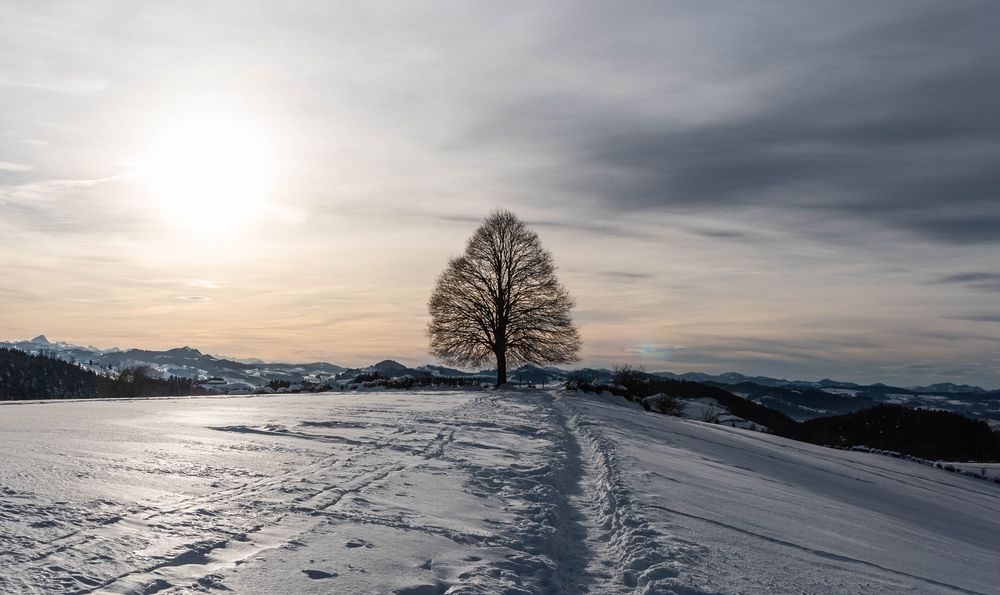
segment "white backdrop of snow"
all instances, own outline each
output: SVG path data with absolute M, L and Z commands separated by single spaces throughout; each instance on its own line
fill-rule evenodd
M 990 593 L 1000 584 L 1000 485 L 870 453 L 835 451 L 758 433 L 653 414 L 625 406 L 615 398 L 573 393 L 511 390 L 499 392 L 378 392 L 30 403 L 0 405 L 0 593 L 205 592 L 224 587 L 240 593 L 635 593 L 892 593 L 901 592 Z

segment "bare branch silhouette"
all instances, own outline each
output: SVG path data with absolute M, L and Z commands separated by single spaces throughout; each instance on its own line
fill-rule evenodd
M 581 341 L 569 315 L 575 301 L 557 279 L 551 254 L 543 248 L 537 234 L 529 229 L 510 210 L 498 209 L 490 214 L 469 240 L 462 256 L 451 259 L 438 281 L 429 303 L 431 321 L 428 328 L 431 352 L 449 364 L 464 366 L 479 365 L 495 357 L 497 368 L 497 385 L 506 383 L 507 365 L 568 363 L 576 360 Z

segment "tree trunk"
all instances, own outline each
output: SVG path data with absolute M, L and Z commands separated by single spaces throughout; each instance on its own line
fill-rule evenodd
M 497 370 L 497 382 L 496 386 L 498 387 L 507 382 L 507 369 L 506 354 L 504 350 L 499 350 L 496 352 Z

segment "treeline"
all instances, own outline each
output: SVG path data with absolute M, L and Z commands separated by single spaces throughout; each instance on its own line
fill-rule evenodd
M 395 377 L 389 377 L 377 371 L 371 371 L 356 375 L 346 387 L 350 389 L 377 387 L 392 389 L 411 389 L 417 387 L 435 386 L 460 387 L 475 386 L 480 383 L 480 379 L 473 377 L 453 377 L 437 376 L 424 372 L 407 374 Z
M 198 394 L 205 392 L 190 379 L 175 377 L 164 379 L 155 377 L 148 368 L 140 366 L 127 367 L 114 374 L 99 374 L 76 365 L 44 354 L 29 354 L 16 349 L 0 348 L 0 400 L 53 399 L 119 397 L 141 397 Z
M 617 368 L 612 384 L 597 385 L 582 381 L 571 382 L 570 386 L 597 392 L 606 390 L 642 404 L 647 409 L 664 412 L 681 412 L 684 400 L 707 397 L 715 400 L 732 414 L 768 428 L 771 433 L 788 438 L 814 444 L 844 448 L 859 446 L 891 451 L 926 459 L 993 462 L 1000 461 L 1000 433 L 993 432 L 987 423 L 947 411 L 921 410 L 895 405 L 880 405 L 852 413 L 797 422 L 783 413 L 732 393 L 720 387 L 691 381 L 666 379 L 644 373 L 638 369 L 625 366 Z M 664 399 L 674 400 L 674 405 L 663 405 Z
M 165 379 L 154 376 L 149 368 L 142 366 L 131 366 L 120 370 L 116 377 L 101 376 L 98 385 L 99 396 L 115 398 L 138 397 L 171 396 L 202 394 L 208 393 L 192 379 L 175 376 L 171 376 Z
M 816 418 L 799 424 L 797 430 L 800 439 L 819 444 L 841 447 L 863 446 L 902 453 L 922 458 L 955 461 L 1000 461 L 1000 445 L 997 434 L 983 421 L 973 420 L 953 412 L 912 409 L 896 405 L 879 405 L 872 408 L 849 414 Z
M 89 398 L 98 396 L 98 384 L 100 379 L 98 375 L 58 359 L 42 355 L 33 355 L 14 349 L 0 348 L 0 400 L 72 398 Z

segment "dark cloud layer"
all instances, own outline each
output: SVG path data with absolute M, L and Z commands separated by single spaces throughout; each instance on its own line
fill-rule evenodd
M 970 314 L 968 315 L 952 317 L 952 319 L 979 322 L 1000 323 L 1000 314 Z
M 547 182 L 564 187 L 576 196 L 590 196 L 614 209 L 708 212 L 753 207 L 782 213 L 815 228 L 830 220 L 852 223 L 860 230 L 903 230 L 923 240 L 960 245 L 1000 242 L 1000 137 L 1000 7 L 992 2 L 953 4 L 896 3 L 893 10 L 864 27 L 860 14 L 841 29 L 826 25 L 820 12 L 791 19 L 797 28 L 791 35 L 777 27 L 769 37 L 763 21 L 776 16 L 762 11 L 752 16 L 748 29 L 761 28 L 755 36 L 735 28 L 729 58 L 737 63 L 713 82 L 735 85 L 728 93 L 746 95 L 746 106 L 689 123 L 672 115 L 670 93 L 643 97 L 643 101 L 587 98 L 556 92 L 530 97 L 501 109 L 486 134 L 501 142 L 533 145 L 562 161 L 549 170 Z M 763 90 L 742 85 L 732 70 L 751 80 L 772 80 Z M 663 77 L 651 63 L 640 70 L 649 79 Z M 663 55 L 664 63 L 678 57 Z
M 957 284 L 984 291 L 1000 292 L 1000 273 L 985 272 L 979 271 L 977 272 L 964 272 L 947 275 L 939 278 L 934 281 L 935 284 Z

